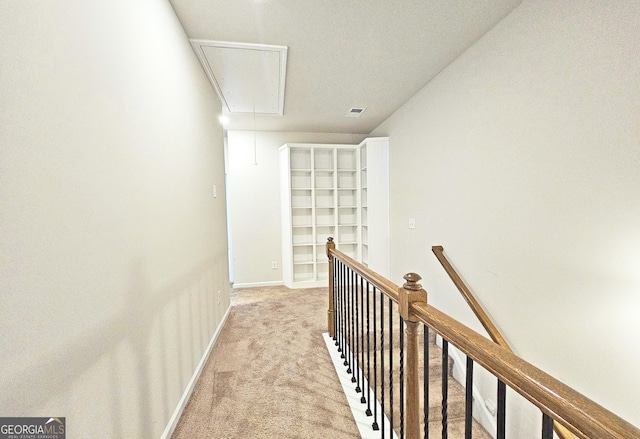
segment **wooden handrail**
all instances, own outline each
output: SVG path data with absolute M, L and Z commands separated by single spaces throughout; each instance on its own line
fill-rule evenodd
M 412 274 L 406 276 L 407 283 L 402 288 L 383 277 L 336 249 L 331 238 L 327 246 L 327 257 L 338 259 L 398 304 L 398 310 L 409 324 L 420 323 L 427 325 L 460 350 L 549 416 L 555 420 L 556 431 L 560 437 L 570 437 L 574 434 L 581 439 L 640 439 L 639 429 L 595 402 L 517 356 L 508 346 L 504 346 L 481 335 L 426 303 L 427 294 L 418 283 L 419 276 Z M 416 345 L 417 337 L 410 337 L 415 331 L 408 326 L 409 342 L 407 352 L 407 365 L 412 368 L 417 364 Z M 412 390 L 408 388 L 407 401 L 411 399 Z M 413 371 L 408 371 L 408 381 L 414 375 Z M 414 432 L 408 438 L 417 437 Z M 409 427 L 414 428 L 414 421 Z M 417 403 L 410 404 L 417 407 Z M 418 292 L 424 293 L 421 297 Z
M 433 246 L 432 250 L 435 255 L 449 276 L 485 329 L 494 342 L 507 349 L 512 350 L 500 332 L 475 298 L 464 282 L 447 259 L 443 252 L 444 248 L 441 246 Z
M 444 254 L 444 250 L 443 246 L 432 246 L 432 250 L 435 255 L 457 288 L 493 341 L 495 343 L 512 352 L 513 351 L 493 322 L 476 299 L 467 286 L 448 260 Z M 572 439 L 574 436 L 561 424 L 559 419 L 554 425 L 554 429 L 561 439 Z
M 398 303 L 398 288 L 400 287 L 382 276 L 366 267 L 354 259 L 332 247 L 327 246 L 327 255 L 330 259 L 333 256 L 344 262 L 355 272 L 368 281 L 378 289 L 383 292 L 396 303 Z M 333 242 L 331 237 L 331 242 Z
M 410 306 L 417 317 L 425 324 L 433 328 L 461 351 L 471 358 L 551 417 L 567 426 L 570 431 L 582 439 L 640 439 L 640 430 L 628 422 L 522 359 L 509 350 L 489 340 L 426 303 L 414 302 Z
M 418 283 L 420 277 L 412 273 L 404 277 L 408 281 L 402 288 L 383 277 L 336 249 L 331 239 L 327 246 L 327 256 L 341 261 L 398 304 L 398 310 L 409 325 L 407 328 L 410 342 L 407 351 L 407 366 L 414 369 L 417 365 L 416 344 L 412 324 L 421 323 L 430 327 L 474 361 L 483 367 L 553 419 L 559 437 L 570 437 L 574 434 L 581 439 L 640 439 L 640 429 L 514 354 L 508 346 L 501 346 L 498 342 L 490 340 L 426 303 L 427 295 Z M 418 404 L 411 401 L 415 396 L 412 389 L 408 388 L 406 398 L 413 411 Z M 406 428 L 413 433 L 407 438 L 416 437 L 415 419 Z M 409 369 L 407 381 L 415 381 L 415 370 Z M 408 418 L 416 418 L 415 414 L 408 413 Z

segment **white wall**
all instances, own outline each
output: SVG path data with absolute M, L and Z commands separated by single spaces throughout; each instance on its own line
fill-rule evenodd
M 207 345 L 230 303 L 227 270 L 223 151 L 223 132 L 216 122 L 220 107 L 168 2 L 149 0 L 44 1 L 25 0 L 0 2 L 0 359 L 0 416 L 65 416 L 69 437 L 120 438 L 156 438 L 161 435 Z M 213 183 L 219 187 L 217 199 L 212 198 Z
M 474 320 L 430 250 L 432 245 L 443 245 L 448 256 L 520 355 L 633 423 L 640 426 L 640 382 L 636 377 L 640 366 L 640 318 L 640 139 L 640 31 L 640 2 L 527 0 L 371 134 L 391 136 L 391 243 L 392 279 L 399 283 L 405 271 L 422 273 L 430 302 L 468 323 Z M 416 230 L 408 230 L 407 218 L 416 218 Z
M 282 284 L 281 257 L 280 198 L 278 148 L 286 143 L 334 143 L 357 144 L 364 139 L 366 135 L 350 134 L 276 132 L 261 132 L 245 131 L 228 131 L 228 162 L 229 208 L 233 263 L 233 278 L 235 286 L 248 286 L 264 284 Z M 277 261 L 278 269 L 272 270 L 271 261 Z

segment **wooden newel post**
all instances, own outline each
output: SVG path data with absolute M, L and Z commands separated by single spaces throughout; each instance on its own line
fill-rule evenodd
M 405 383 L 405 430 L 407 439 L 418 439 L 420 436 L 420 413 L 419 408 L 420 404 L 419 393 L 419 357 L 418 336 L 420 324 L 411 309 L 412 302 L 427 302 L 427 293 L 418 282 L 422 279 L 417 273 L 408 273 L 403 277 L 406 281 L 402 288 L 399 288 L 399 312 L 405 322 L 406 327 L 405 350 L 406 354 Z
M 333 338 L 335 336 L 334 317 L 334 297 L 335 291 L 333 267 L 333 257 L 330 252 L 330 250 L 335 250 L 335 244 L 333 241 L 333 237 L 328 237 L 326 245 L 326 252 L 328 259 L 329 280 L 328 297 L 329 301 L 328 312 L 328 332 L 329 336 Z

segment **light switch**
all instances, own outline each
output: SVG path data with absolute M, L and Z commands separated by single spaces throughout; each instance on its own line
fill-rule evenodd
M 415 229 L 416 225 L 415 223 L 415 219 L 413 218 L 409 218 L 409 229 Z
M 213 197 L 216 198 L 217 198 L 217 185 L 214 184 L 213 187 Z

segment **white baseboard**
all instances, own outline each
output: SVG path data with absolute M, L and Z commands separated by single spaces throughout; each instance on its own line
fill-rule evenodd
M 373 430 L 372 425 L 373 417 L 365 415 L 367 406 L 361 402 L 362 393 L 356 393 L 354 384 L 351 380 L 352 374 L 348 374 L 338 351 L 333 340 L 327 333 L 323 333 L 323 337 L 337 374 L 341 384 L 360 434 L 361 439 L 379 439 L 382 435 L 382 430 Z M 375 408 L 374 412 L 379 414 L 379 427 L 384 426 L 385 433 L 383 437 L 394 439 L 398 439 L 397 433 L 391 431 L 390 423 L 388 418 L 384 413 L 378 401 L 373 401 Z M 362 385 L 362 389 L 370 389 L 367 379 L 361 369 Z M 352 367 L 356 370 L 358 366 L 354 357 Z M 369 396 L 373 397 L 373 390 Z M 349 356 L 348 350 L 345 354 Z M 347 345 L 344 349 L 348 349 Z
M 227 310 L 211 339 L 186 388 L 160 439 L 170 439 L 187 404 L 197 382 L 200 376 L 218 337 L 228 318 L 231 309 L 231 305 Z
M 275 286 L 279 286 L 283 285 L 283 281 L 270 281 L 268 282 L 244 283 L 235 283 L 233 284 L 233 288 L 249 288 L 260 287 Z

